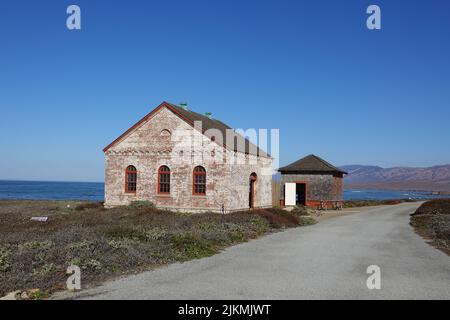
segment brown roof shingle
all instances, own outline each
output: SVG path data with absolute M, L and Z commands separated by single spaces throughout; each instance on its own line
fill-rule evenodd
M 184 108 L 174 104 L 167 103 L 172 107 L 179 113 L 188 119 L 192 122 L 201 121 L 203 131 L 211 129 L 215 129 L 219 130 L 222 134 L 224 145 L 226 147 L 227 132 L 234 135 L 235 139 L 234 146 L 228 146 L 231 150 L 239 152 L 248 154 L 261 156 L 266 157 L 270 156 L 263 150 L 258 147 L 238 133 L 235 133 L 233 129 L 221 121 L 216 119 L 210 118 L 206 116 Z
M 302 173 L 327 172 L 334 173 L 332 172 L 346 174 L 348 173 L 332 165 L 318 156 L 311 154 L 284 167 L 278 169 L 279 172 L 284 173 Z
M 195 112 L 174 104 L 168 102 L 164 102 L 143 118 L 123 134 L 102 150 L 105 152 L 111 147 L 122 139 L 141 124 L 153 116 L 153 114 L 163 107 L 166 107 L 186 122 L 193 126 L 196 121 L 202 121 L 202 133 L 210 129 L 217 129 L 222 133 L 223 141 L 223 146 L 230 150 L 243 153 L 265 157 L 271 157 L 267 153 L 239 134 L 234 132 L 232 128 L 220 121 Z M 234 146 L 226 146 L 226 135 L 228 131 L 234 135 Z M 219 141 L 215 141 L 220 145 L 222 145 Z

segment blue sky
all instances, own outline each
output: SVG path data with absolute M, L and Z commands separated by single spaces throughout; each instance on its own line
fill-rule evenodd
M 201 0 L 177 1 L 114 1 L 85 0 L 26 1 L 2 1 L 0 9 L 0 179 L 102 181 L 104 172 L 102 148 L 164 100 L 174 102 L 187 101 L 191 109 L 202 113 L 209 111 L 217 118 L 236 128 L 280 128 L 281 166 L 308 154 L 315 153 L 337 165 L 357 163 L 386 166 L 425 166 L 450 163 L 450 18 L 450 1 L 322 1 Z M 66 7 L 71 4 L 80 5 L 82 12 L 82 31 L 69 31 L 66 27 Z M 366 28 L 366 7 L 371 4 L 380 5 L 382 14 L 382 30 L 372 32 Z

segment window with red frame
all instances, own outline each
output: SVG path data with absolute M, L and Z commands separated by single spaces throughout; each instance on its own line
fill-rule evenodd
M 169 194 L 170 192 L 170 169 L 166 166 L 161 166 L 158 171 L 158 193 L 163 194 Z
M 137 169 L 133 166 L 129 166 L 126 168 L 125 181 L 125 192 L 128 193 L 136 193 L 137 185 Z
M 206 195 L 206 171 L 203 167 L 199 166 L 198 166 L 194 168 L 193 175 L 193 194 L 196 195 Z

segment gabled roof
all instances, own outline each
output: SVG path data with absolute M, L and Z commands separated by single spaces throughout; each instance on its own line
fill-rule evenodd
M 266 157 L 270 157 L 266 152 L 256 146 L 240 134 L 234 133 L 235 139 L 237 142 L 235 146 L 226 146 L 226 136 L 227 130 L 232 131 L 233 129 L 224 123 L 220 121 L 192 111 L 171 103 L 165 101 L 139 121 L 105 148 L 102 150 L 105 152 L 120 141 L 146 121 L 151 118 L 161 109 L 165 107 L 190 125 L 194 127 L 195 122 L 200 121 L 202 122 L 202 133 L 210 129 L 218 129 L 222 134 L 224 142 L 223 145 L 218 141 L 216 141 L 218 144 L 230 150 L 238 152 Z
M 312 173 L 316 172 L 318 173 L 322 172 L 347 174 L 348 173 L 332 165 L 326 161 L 319 157 L 311 154 L 284 167 L 278 169 L 279 172 L 284 173 Z

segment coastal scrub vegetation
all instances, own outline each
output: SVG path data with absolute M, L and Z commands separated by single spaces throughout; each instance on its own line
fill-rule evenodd
M 389 205 L 395 205 L 406 202 L 415 202 L 415 200 L 407 199 L 390 199 L 386 200 L 352 200 L 344 201 L 344 203 L 343 207 L 345 208 L 362 207 L 370 206 Z
M 105 209 L 101 203 L 66 201 L 0 201 L 0 297 L 11 291 L 20 290 L 39 289 L 44 295 L 59 290 L 65 290 L 66 270 L 69 265 L 78 265 L 82 271 L 82 285 L 91 284 L 119 275 L 151 269 L 163 265 L 211 256 L 228 246 L 247 241 L 268 233 L 288 228 L 312 224 L 311 220 L 278 208 L 262 209 L 232 213 L 224 215 L 211 213 L 197 214 L 178 213 L 156 209 L 151 203 L 143 202 L 133 203 L 129 206 Z M 45 222 L 30 220 L 36 216 L 45 216 L 49 219 Z
M 423 203 L 411 216 L 410 223 L 415 229 L 417 233 L 429 240 L 430 244 L 450 255 L 450 199 L 436 199 Z
M 303 205 L 296 205 L 298 206 L 294 206 L 293 210 L 290 212 L 298 216 L 305 216 L 309 215 L 307 208 Z

